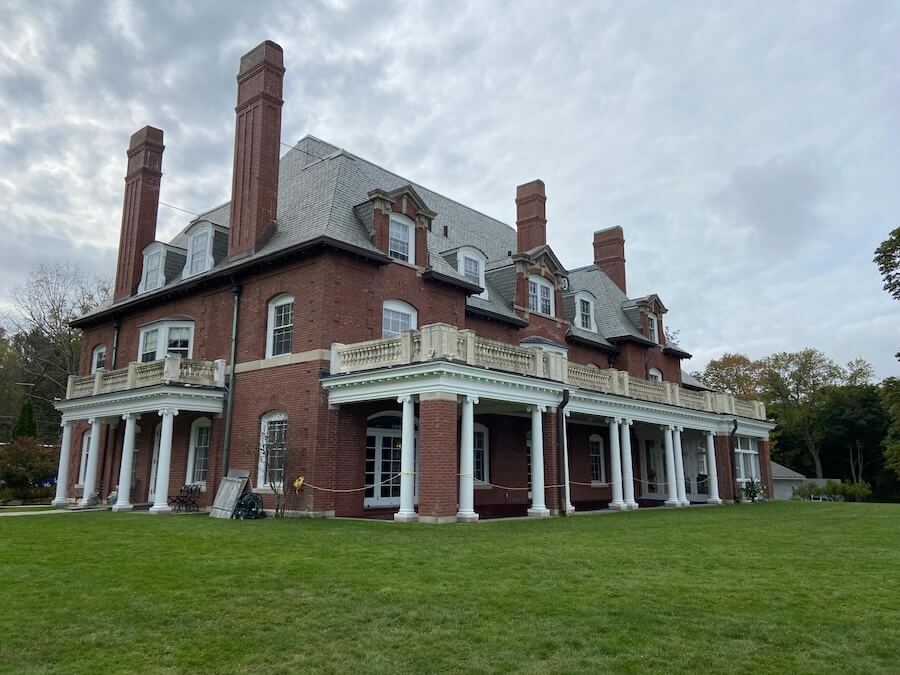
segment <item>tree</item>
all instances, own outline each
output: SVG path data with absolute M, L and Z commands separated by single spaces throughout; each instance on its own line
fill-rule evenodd
M 695 372 L 691 375 L 712 389 L 732 394 L 738 398 L 749 399 L 759 398 L 762 390 L 763 368 L 762 364 L 742 354 L 727 353 L 719 358 L 711 361 L 702 372 Z
M 23 389 L 20 383 L 22 379 L 21 365 L 18 354 L 4 329 L 0 328 L 0 438 L 9 438 L 19 409 Z
M 886 240 L 882 242 L 875 251 L 875 256 L 873 260 L 877 266 L 884 281 L 884 290 L 888 291 L 895 299 L 900 300 L 900 226 L 891 232 Z
M 886 411 L 888 419 L 888 428 L 883 441 L 883 445 L 885 460 L 885 466 L 900 479 L 900 378 L 887 378 L 882 382 L 880 390 L 883 405 Z
M 12 432 L 11 440 L 27 437 L 36 439 L 38 435 L 37 430 L 37 421 L 34 414 L 34 407 L 30 397 L 26 397 L 23 401 Z
M 814 423 L 823 436 L 822 447 L 828 454 L 834 465 L 839 458 L 844 457 L 853 483 L 863 483 L 865 470 L 874 464 L 881 466 L 883 459 L 881 444 L 887 425 L 887 419 L 878 388 L 872 385 L 847 385 L 826 388 L 821 394 L 821 404 L 817 410 L 818 418 Z
M 11 442 L 0 446 L 0 479 L 7 486 L 14 490 L 18 498 L 26 498 L 31 490 L 39 481 L 52 479 L 57 469 L 56 458 L 57 448 L 50 446 L 41 446 L 34 438 L 26 437 L 20 437 Z

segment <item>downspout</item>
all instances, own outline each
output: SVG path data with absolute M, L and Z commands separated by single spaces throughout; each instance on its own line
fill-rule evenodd
M 737 475 L 737 468 L 735 460 L 735 456 L 736 438 L 738 426 L 738 421 L 735 417 L 733 420 L 733 426 L 729 436 L 729 461 L 731 465 L 731 471 L 733 495 L 733 498 L 737 503 L 739 494 L 739 489 Z
M 236 382 L 236 358 L 239 311 L 239 305 L 241 293 L 241 286 L 232 279 L 233 305 L 230 356 L 229 379 L 226 391 L 226 414 L 223 447 L 223 469 L 222 476 L 227 477 L 229 470 L 234 400 L 234 393 Z
M 570 394 L 569 390 L 565 389 L 562 393 L 562 399 L 556 410 L 557 418 L 557 442 L 559 457 L 559 465 L 560 469 L 559 474 L 562 479 L 560 482 L 561 487 L 560 504 L 560 516 L 566 516 L 567 502 L 566 496 L 568 484 L 568 471 L 566 445 L 567 444 L 564 415 L 565 415 L 565 408 L 569 402 Z
M 120 319 L 117 317 L 114 321 L 114 332 L 112 348 L 112 355 L 111 364 L 113 369 L 115 369 L 117 364 L 118 346 L 120 329 L 121 325 Z

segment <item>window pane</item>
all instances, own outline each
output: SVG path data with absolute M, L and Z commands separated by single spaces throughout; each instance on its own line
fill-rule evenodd
M 141 352 L 141 362 L 148 362 L 156 360 L 157 345 L 158 339 L 158 329 L 154 329 L 143 333 L 143 344 Z
M 290 353 L 291 349 L 293 320 L 294 302 L 286 302 L 274 307 L 273 320 L 272 353 L 273 356 Z
M 581 327 L 589 330 L 592 329 L 592 312 L 591 303 L 583 298 L 580 302 L 580 319 Z
M 207 426 L 202 426 L 197 428 L 195 446 L 192 479 L 194 483 L 205 482 L 207 479 L 207 475 L 210 435 L 211 427 Z
M 469 257 L 464 257 L 464 273 L 465 277 L 477 284 L 481 285 L 480 261 Z
M 603 481 L 603 448 L 602 443 L 596 440 L 590 440 L 590 447 L 591 473 L 591 481 Z
M 208 243 L 209 236 L 207 232 L 203 232 L 194 236 L 191 243 L 192 247 L 190 266 L 190 273 L 195 274 L 204 271 L 206 266 Z
M 147 266 L 145 278 L 145 289 L 149 290 L 157 288 L 159 285 L 159 275 L 161 259 L 161 252 L 156 252 L 147 257 Z
M 529 280 L 528 283 L 528 289 L 529 309 L 533 311 L 538 311 L 538 292 L 537 283 Z
M 167 348 L 167 354 L 176 354 L 180 355 L 184 358 L 188 358 L 190 341 L 190 328 L 186 327 L 170 327 L 168 331 Z
M 392 219 L 390 223 L 389 248 L 389 254 L 392 258 L 409 261 L 409 246 L 410 230 L 409 226 L 405 223 Z
M 541 313 L 548 315 L 552 315 L 551 302 L 551 289 L 547 286 L 542 284 L 540 287 Z
M 281 484 L 283 480 L 285 450 L 286 420 L 271 420 L 266 423 L 264 446 L 266 469 L 265 475 L 267 484 Z
M 386 308 L 383 311 L 383 337 L 390 337 L 398 335 L 403 332 L 411 329 L 411 314 Z
M 474 479 L 482 482 L 486 481 L 485 465 L 486 463 L 485 440 L 485 435 L 483 431 L 475 431 L 473 435 L 474 437 Z

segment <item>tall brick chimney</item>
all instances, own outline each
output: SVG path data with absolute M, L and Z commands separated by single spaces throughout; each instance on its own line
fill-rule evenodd
M 546 244 L 546 204 L 545 185 L 540 179 L 518 186 L 516 192 L 517 220 L 517 252 L 522 253 L 542 245 Z
M 143 261 L 142 252 L 145 247 L 155 240 L 161 178 L 161 165 L 164 148 L 163 141 L 163 130 L 147 126 L 132 135 L 127 153 L 128 158 L 122 218 L 114 294 L 114 302 L 130 297 L 136 290 L 141 278 Z
M 283 80 L 284 72 L 282 47 L 271 41 L 265 41 L 242 57 L 237 78 L 238 85 L 232 195 L 230 220 L 229 257 L 237 257 L 250 254 L 262 247 L 274 232 L 277 210 Z
M 605 272 L 610 279 L 624 292 L 626 292 L 625 243 L 622 227 L 616 226 L 594 232 L 593 240 L 594 256 L 594 264 Z

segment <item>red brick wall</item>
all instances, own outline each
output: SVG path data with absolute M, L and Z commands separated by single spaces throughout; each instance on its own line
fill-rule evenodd
M 605 463 L 607 483 L 611 474 L 611 469 L 609 459 L 609 451 L 610 443 L 608 427 L 568 423 L 568 440 L 570 480 L 584 485 L 571 485 L 571 499 L 576 508 L 598 508 L 611 501 L 611 487 L 591 487 L 591 469 L 589 439 L 591 435 L 598 434 L 603 438 L 605 453 Z
M 733 455 L 731 445 L 730 435 L 715 435 L 715 450 L 717 466 L 720 498 L 724 500 L 734 500 L 735 496 L 735 489 Z
M 458 454 L 457 407 L 456 401 L 440 400 L 421 400 L 419 406 L 419 506 L 418 511 L 420 518 L 441 518 L 454 516 L 457 510 L 458 480 Z
M 772 499 L 774 487 L 772 482 L 771 467 L 771 460 L 770 449 L 768 440 L 758 439 L 757 442 L 759 455 L 759 459 L 761 478 L 761 482 L 763 483 L 766 497 Z

